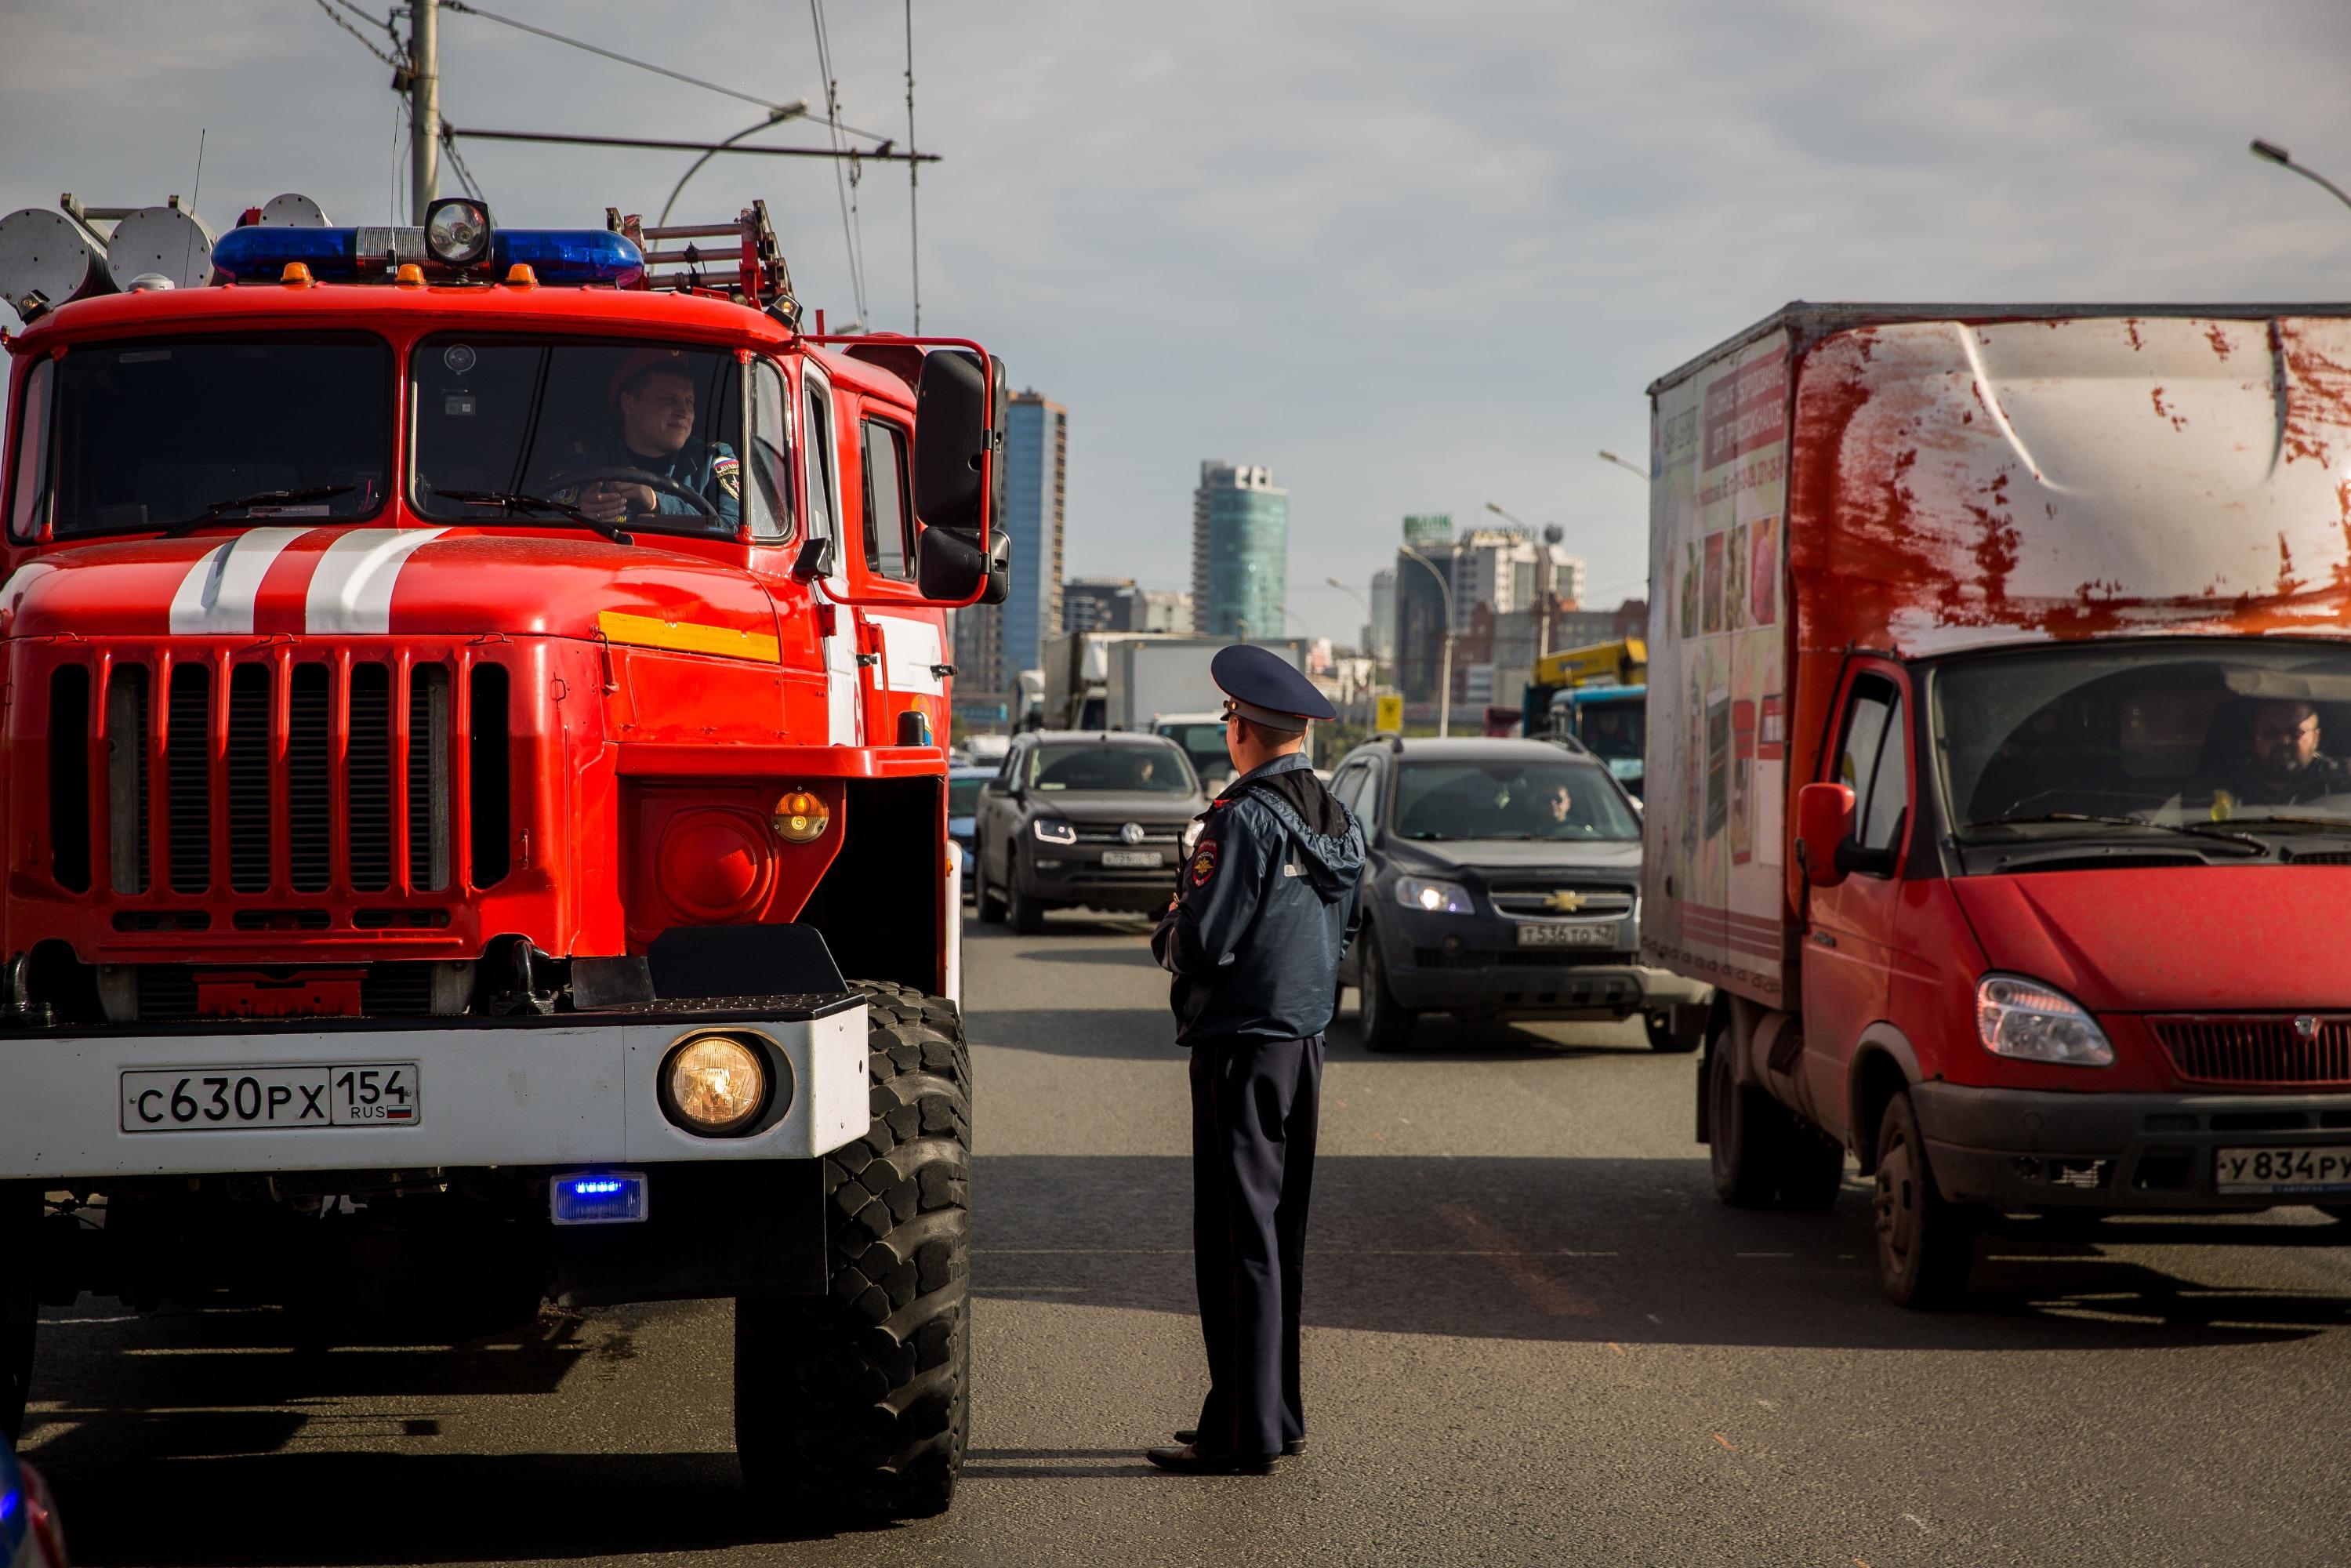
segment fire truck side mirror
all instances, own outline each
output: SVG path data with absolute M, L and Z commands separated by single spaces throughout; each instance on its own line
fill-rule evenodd
M 1002 462 L 989 463 L 990 452 L 1000 453 L 1008 407 L 1005 373 L 1001 361 L 995 362 L 993 382 L 975 356 L 959 350 L 937 350 L 925 357 L 918 389 L 914 467 L 915 512 L 925 527 L 954 529 L 970 536 L 976 546 L 983 529 L 1001 513 Z
M 1008 596 L 1011 543 L 1008 534 L 999 528 L 990 538 L 985 552 L 977 547 L 969 531 L 935 526 L 924 528 L 917 540 L 917 587 L 925 599 L 959 603 L 970 601 L 977 591 L 980 603 L 999 604 Z

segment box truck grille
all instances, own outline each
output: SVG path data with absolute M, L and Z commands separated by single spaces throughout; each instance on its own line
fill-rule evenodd
M 2252 1015 L 2246 1017 L 2162 1019 L 2153 1019 L 2153 1030 L 2181 1078 L 2210 1083 L 2276 1087 L 2351 1085 L 2351 1017 L 2306 1015 Z
M 49 868 L 60 887 L 85 893 L 93 883 L 151 907 L 117 913 L 116 930 L 191 929 L 194 912 L 152 905 L 199 897 L 252 900 L 227 923 L 239 931 L 315 929 L 329 923 L 317 904 L 366 895 L 363 928 L 446 926 L 446 911 L 397 904 L 405 897 L 448 893 L 457 883 L 460 776 L 452 672 L 439 664 L 266 661 L 174 663 L 164 678 L 141 662 L 60 665 L 48 677 Z M 473 670 L 475 694 L 492 697 L 468 742 L 479 789 L 492 793 L 474 820 L 468 868 L 477 887 L 496 882 L 507 870 L 509 718 L 506 672 L 485 666 Z M 93 722 L 103 722 L 103 747 L 94 745 Z

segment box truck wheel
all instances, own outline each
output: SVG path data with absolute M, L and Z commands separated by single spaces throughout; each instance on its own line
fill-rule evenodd
M 1359 988 L 1359 1029 L 1367 1051 L 1384 1053 L 1400 1051 L 1409 1047 L 1417 1021 L 1417 1013 L 1397 1002 L 1386 980 L 1375 936 L 1367 926 L 1359 938 L 1363 949 L 1361 983 Z
M 869 1064 L 874 1116 L 866 1135 L 823 1158 L 830 1293 L 824 1298 L 739 1298 L 736 1303 L 735 1419 L 737 1447 L 747 1493 L 797 1518 L 846 1513 L 875 1520 L 937 1515 L 949 1506 L 965 1454 L 968 1421 L 971 1070 L 961 1021 L 955 1004 L 899 985 L 857 982 L 867 1001 Z
M 1906 1091 L 1893 1095 L 1883 1113 L 1878 1129 L 1876 1212 L 1876 1250 L 1882 1288 L 1888 1299 L 1904 1306 L 1925 1309 L 1952 1304 L 1965 1296 L 1980 1219 L 1970 1208 L 1946 1201 L 1935 1186 L 1914 1107 Z
M 0 1439 L 11 1445 L 20 1437 L 32 1366 L 38 1301 L 37 1267 L 42 1191 L 33 1182 L 0 1183 Z
M 1819 1209 L 1832 1205 L 1843 1183 L 1844 1148 L 1813 1130 L 1759 1086 L 1738 1082 L 1727 1022 L 1712 1040 L 1703 1064 L 1711 1173 L 1719 1197 L 1731 1207 Z

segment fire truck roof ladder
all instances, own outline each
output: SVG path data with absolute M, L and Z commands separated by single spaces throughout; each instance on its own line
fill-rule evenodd
M 606 209 L 606 228 L 627 238 L 643 252 L 646 268 L 646 287 L 720 292 L 742 296 L 798 330 L 801 308 L 792 293 L 788 268 L 764 201 L 755 201 L 731 222 L 645 227 L 640 214 L 622 214 L 616 207 Z M 735 240 L 733 247 L 697 242 Z

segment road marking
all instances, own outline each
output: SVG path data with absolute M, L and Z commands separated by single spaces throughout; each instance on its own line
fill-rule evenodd
M 1483 1255 L 1493 1257 L 1520 1292 L 1544 1312 L 1556 1316 L 1597 1317 L 1598 1308 L 1535 1266 L 1531 1256 L 1517 1247 L 1484 1215 L 1463 1206 L 1439 1205 L 1436 1212 L 1450 1226 L 1478 1244 Z

